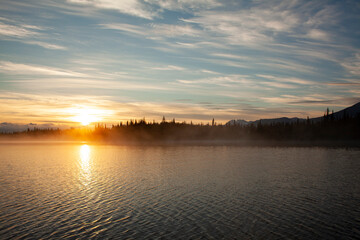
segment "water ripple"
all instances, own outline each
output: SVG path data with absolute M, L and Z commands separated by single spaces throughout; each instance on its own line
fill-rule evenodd
M 358 174 L 360 167 L 360 150 L 309 148 L 249 148 L 227 147 L 130 147 L 79 145 L 13 146 L 0 146 L 0 239 L 111 239 L 116 238 L 151 239 L 301 239 L 358 238 L 360 233 L 360 194 Z

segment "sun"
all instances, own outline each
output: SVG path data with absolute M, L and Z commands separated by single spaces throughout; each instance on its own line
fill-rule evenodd
M 95 121 L 93 116 L 91 116 L 85 113 L 86 114 L 79 115 L 78 118 L 78 122 L 79 122 L 83 125 L 85 126 L 90 124 L 91 123 Z
M 73 121 L 78 122 L 82 125 L 85 126 L 89 125 L 91 123 L 96 122 L 101 120 L 101 111 L 94 109 L 80 108 L 82 109 L 77 109 L 74 113 L 75 116 L 73 117 L 72 118 Z

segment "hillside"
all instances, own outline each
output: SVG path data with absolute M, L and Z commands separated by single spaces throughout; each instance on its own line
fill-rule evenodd
M 308 119 L 299 118 L 296 117 L 294 118 L 280 117 L 282 118 L 266 119 L 261 119 L 254 121 L 248 121 L 240 119 L 236 120 L 231 120 L 226 123 L 226 125 L 230 125 L 245 126 L 252 124 L 257 125 L 261 122 L 261 124 L 266 125 L 276 124 L 281 123 L 290 123 L 303 122 L 307 120 Z M 339 111 L 334 113 L 335 114 L 329 114 L 329 117 L 334 119 L 353 118 L 357 117 L 360 113 L 360 102 L 351 106 Z M 321 121 L 324 117 L 325 116 L 320 116 L 318 117 L 309 119 L 312 122 L 316 122 Z

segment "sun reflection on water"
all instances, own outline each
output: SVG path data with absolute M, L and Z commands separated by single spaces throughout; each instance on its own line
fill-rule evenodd
M 85 144 L 80 147 L 80 167 L 81 172 L 80 179 L 83 184 L 86 185 L 89 183 L 91 174 L 91 161 L 90 163 L 91 157 L 91 148 L 87 145 Z
M 89 165 L 90 155 L 90 147 L 87 145 L 85 144 L 81 146 L 80 151 L 80 156 L 82 165 Z

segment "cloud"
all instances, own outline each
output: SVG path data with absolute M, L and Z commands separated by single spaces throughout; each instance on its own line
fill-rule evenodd
M 168 43 L 168 45 L 174 48 L 187 48 L 191 49 L 198 48 L 203 48 L 208 49 L 215 48 L 224 49 L 228 49 L 228 46 L 227 46 L 222 43 L 218 43 L 215 41 L 201 41 L 183 42 L 178 41 L 174 43 L 176 44 Z M 204 38 L 208 38 L 208 36 L 204 36 Z
M 258 74 L 256 76 L 267 79 L 272 80 L 278 82 L 284 83 L 288 83 L 302 85 L 309 85 L 318 84 L 318 82 L 308 80 L 292 77 L 278 77 L 270 75 L 266 75 Z
M 256 67 L 255 66 L 248 63 L 249 62 L 244 62 L 240 63 L 236 61 L 226 60 L 219 59 L 205 58 L 193 58 L 196 59 L 199 61 L 208 62 L 216 65 L 220 65 L 237 68 L 237 69 L 241 68 L 246 69 L 250 69 L 254 67 Z
M 24 26 L 19 26 L 2 23 L 0 21 L 0 35 L 5 36 L 20 38 L 22 38 L 36 35 L 40 34 L 38 32 L 31 30 L 35 28 L 31 28 Z
M 324 31 L 317 29 L 311 29 L 306 33 L 306 37 L 317 40 L 328 41 L 330 38 L 329 34 Z
M 325 111 L 325 108 L 330 106 L 331 107 L 347 107 L 350 105 L 348 104 L 353 104 L 359 100 L 360 98 L 347 97 L 341 96 L 324 95 L 318 94 L 312 94 L 310 95 L 299 96 L 291 95 L 282 95 L 278 97 L 267 97 L 261 98 L 265 101 L 270 103 L 283 104 L 291 105 L 310 106 L 310 107 L 317 106 L 321 106 Z
M 168 71 L 173 71 L 171 70 L 179 71 L 183 71 L 187 69 L 184 68 L 179 66 L 171 65 L 167 65 L 169 66 L 161 67 L 151 67 L 151 69 L 155 70 Z
M 57 68 L 55 68 L 44 66 L 32 65 L 17 63 L 15 63 L 7 61 L 0 61 L 0 72 L 7 73 L 5 74 L 26 75 L 32 75 L 30 76 L 37 75 L 53 76 L 74 77 L 88 77 L 85 74 L 76 72 L 69 71 Z
M 33 45 L 37 45 L 47 49 L 58 50 L 67 50 L 67 48 L 63 46 L 54 44 L 50 44 L 45 42 L 37 41 L 23 41 L 24 43 Z
M 142 37 L 145 36 L 149 39 L 157 40 L 167 38 L 172 38 L 184 36 L 192 37 L 201 36 L 201 31 L 196 29 L 189 25 L 183 25 L 161 24 L 152 24 L 145 26 L 141 26 L 128 24 L 118 23 L 110 23 L 108 24 L 100 24 L 99 27 L 106 29 L 118 30 L 131 35 L 137 35 Z
M 199 26 L 213 38 L 228 44 L 257 48 L 260 46 L 270 46 L 276 43 L 283 43 L 284 37 L 288 38 L 292 44 L 286 43 L 286 45 L 294 44 L 300 37 L 308 40 L 325 41 L 331 40 L 331 34 L 324 30 L 331 26 L 335 26 L 338 22 L 339 11 L 336 7 L 313 2 L 304 4 L 302 1 L 265 1 L 248 4 L 250 5 L 239 3 L 234 5 L 232 9 L 227 11 L 219 10 L 203 10 L 194 13 L 195 17 L 181 18 L 183 22 Z
M 217 75 L 221 73 L 217 72 L 205 69 L 202 69 L 201 71 L 202 73 L 211 74 Z
M 265 57 L 260 61 L 255 64 L 266 66 L 270 68 L 271 69 L 275 69 L 279 71 L 282 70 L 288 73 L 290 69 L 292 72 L 303 73 L 309 73 L 313 74 L 315 71 L 317 69 L 310 65 L 310 66 L 287 59 L 271 58 L 267 58 Z
M 214 117 L 218 121 L 225 122 L 235 116 L 234 112 L 239 113 L 233 106 L 224 105 L 217 108 L 212 105 L 204 105 L 191 103 L 167 102 L 151 102 L 131 101 L 121 102 L 112 100 L 105 96 L 99 96 L 97 97 L 91 96 L 42 95 L 11 93 L 2 93 L 0 104 L 0 113 L 3 119 L 7 122 L 18 123 L 31 122 L 38 124 L 46 123 L 74 125 L 72 121 L 73 117 L 77 115 L 77 110 L 82 109 L 97 109 L 97 112 L 101 112 L 101 121 L 112 123 L 118 123 L 118 121 L 125 121 L 131 119 L 139 119 L 145 117 L 148 119 L 154 119 L 158 121 L 165 115 L 167 119 L 175 118 L 179 121 L 188 121 L 193 120 L 194 122 L 209 121 Z
M 275 82 L 262 82 L 260 83 L 268 86 L 269 86 L 273 88 L 277 88 L 290 89 L 294 89 L 297 87 L 295 86 L 290 84 Z
M 52 83 L 48 84 L 49 80 L 47 78 L 21 80 L 19 81 L 12 80 L 11 83 L 21 83 L 22 88 L 35 89 L 38 91 L 47 90 L 51 90 L 54 92 L 59 89 L 63 89 L 69 92 L 75 91 L 76 92 L 81 92 L 95 90 L 99 94 L 104 92 L 100 90 L 127 90 L 144 91 L 149 92 L 151 91 L 159 93 L 159 91 L 177 91 L 180 89 L 173 89 L 168 86 L 162 84 L 150 83 L 146 81 L 139 81 L 133 82 L 129 80 L 133 78 L 131 77 L 124 76 L 123 79 L 117 77 L 116 81 L 112 80 L 97 79 L 83 78 L 52 78 Z
M 147 0 L 145 1 L 155 5 L 157 5 L 162 9 L 170 10 L 175 11 L 173 10 L 180 11 L 193 11 L 201 9 L 210 9 L 218 7 L 222 5 L 221 3 L 215 0 L 163 0 Z
M 356 76 L 360 76 L 360 52 L 359 52 L 355 54 L 355 56 L 344 60 L 341 64 L 342 67 L 346 69 L 347 72 L 351 75 Z
M 341 86 L 346 87 L 352 86 L 352 88 L 357 87 L 355 86 L 360 86 L 360 83 L 358 79 L 339 79 L 339 80 L 332 82 L 326 82 L 325 84 L 329 85 L 330 86 L 343 87 Z
M 286 56 L 292 53 L 298 57 L 307 57 L 307 61 L 316 58 L 323 60 L 334 60 L 334 55 L 329 57 L 329 51 L 316 47 L 310 48 L 311 44 L 320 41 L 330 41 L 332 34 L 324 29 L 329 25 L 338 23 L 331 18 L 338 15 L 335 8 L 313 3 L 304 4 L 299 1 L 278 1 L 270 3 L 264 2 L 253 4 L 249 7 L 241 3 L 234 4 L 233 9 L 224 11 L 221 3 L 214 1 L 200 1 L 196 3 L 192 1 L 149 1 L 145 3 L 165 9 L 176 9 L 184 12 L 187 6 L 192 6 L 193 16 L 182 18 L 180 23 L 172 24 L 154 23 L 141 26 L 118 23 L 101 24 L 102 28 L 118 30 L 141 38 L 145 37 L 160 42 L 163 46 L 153 48 L 164 52 L 175 53 L 177 48 L 196 49 L 208 51 L 212 48 L 227 48 L 231 51 L 239 47 L 244 47 L 258 51 L 262 50 L 261 56 L 265 56 L 275 52 L 279 54 L 276 62 L 271 61 L 267 62 L 262 58 L 255 59 L 231 53 L 215 53 L 210 55 L 217 57 L 230 59 L 230 61 L 222 61 L 223 65 L 246 68 L 260 62 L 264 66 L 271 68 L 301 72 L 313 73 L 315 68 L 306 64 L 295 63 L 295 61 L 289 62 Z M 253 64 L 238 64 L 235 60 L 244 61 L 251 60 Z M 207 8 L 195 7 L 206 4 Z M 284 38 L 291 40 L 286 42 Z
M 101 9 L 112 10 L 117 11 L 121 13 L 146 19 L 153 19 L 156 17 L 160 17 L 160 13 L 164 12 L 165 10 L 187 12 L 192 12 L 201 9 L 210 9 L 215 8 L 222 5 L 221 3 L 215 0 L 180 0 L 182 1 L 174 0 L 143 0 L 145 1 L 137 0 L 124 0 L 120 1 L 104 0 L 67 0 L 68 3 L 72 4 L 89 6 L 97 9 Z
M 218 11 L 206 11 L 197 13 L 195 17 L 188 19 L 182 19 L 182 21 L 199 25 L 207 31 L 218 36 L 221 36 L 227 43 L 235 45 L 241 45 L 254 46 L 259 44 L 273 41 L 273 37 L 265 32 L 267 31 L 278 32 L 288 31 L 299 21 L 293 14 L 262 9 L 253 9 L 247 10 L 229 11 L 224 12 Z
M 211 53 L 213 54 L 209 54 L 216 57 L 224 58 L 228 58 L 236 60 L 247 60 L 251 59 L 247 56 L 239 55 L 232 54 L 222 53 Z
M 151 25 L 152 29 L 148 31 L 153 35 L 160 36 L 169 37 L 188 36 L 199 36 L 201 35 L 201 31 L 194 28 L 190 25 L 181 25 L 163 24 L 153 24 Z
M 120 1 L 106 0 L 67 0 L 67 2 L 74 4 L 91 6 L 98 9 L 102 9 L 113 10 L 126 14 L 142 18 L 149 19 L 153 19 L 157 14 L 156 12 L 152 10 L 151 6 L 140 1 L 136 0 L 124 0 Z
M 312 47 L 308 46 L 305 49 L 302 45 L 297 47 L 293 46 L 293 48 L 289 51 L 295 55 L 301 56 L 299 57 L 308 61 L 322 60 L 329 61 L 337 62 L 336 59 L 337 52 L 334 48 L 339 47 L 337 46 L 328 46 L 330 47 L 326 51 L 322 51 L 317 48 L 315 47 L 317 46 Z M 322 42 L 322 46 L 324 46 L 323 44 Z
M 43 27 L 19 23 L 15 21 L 6 19 L 4 18 L 0 18 L 1 22 L 0 23 L 0 35 L 3 39 L 8 40 L 18 41 L 27 44 L 33 45 L 37 45 L 47 49 L 58 50 L 66 50 L 66 47 L 51 43 L 47 43 L 43 41 L 35 40 L 29 40 L 44 37 L 43 31 L 46 29 Z M 12 24 L 4 23 L 4 22 L 9 22 Z
M 239 75 L 233 74 L 235 75 L 230 75 L 214 77 L 198 79 L 194 80 L 182 80 L 184 79 L 177 80 L 177 83 L 188 85 L 196 85 L 200 86 L 205 87 L 204 84 L 209 85 L 213 85 L 225 87 L 237 88 L 242 87 L 242 88 L 246 87 L 255 86 L 254 81 L 250 80 L 248 76 L 244 75 Z
M 241 89 L 242 91 L 245 89 L 260 89 L 264 90 L 277 89 L 295 89 L 300 87 L 298 86 L 311 86 L 319 83 L 308 80 L 292 77 L 277 77 L 269 75 L 264 75 L 258 74 L 254 76 L 233 74 L 223 76 L 206 78 L 191 80 L 182 80 L 184 79 L 177 80 L 178 83 L 188 85 L 196 85 L 206 87 L 203 85 L 215 85 L 235 89 Z M 268 88 L 264 87 L 267 86 Z
M 143 36 L 147 34 L 147 33 L 144 28 L 136 25 L 127 24 L 117 23 L 112 23 L 108 24 L 100 24 L 98 25 L 105 29 L 110 29 L 122 31 L 127 33 L 139 35 Z
M 308 5 L 304 5 L 304 6 L 301 11 L 303 12 L 304 18 L 307 20 L 303 23 L 307 26 L 313 27 L 314 28 L 318 28 L 324 25 L 336 25 L 340 19 L 339 16 L 342 12 L 334 5 L 329 4 L 325 5 L 319 1 L 318 2 L 314 2 Z M 298 3 L 302 4 L 301 2 Z

